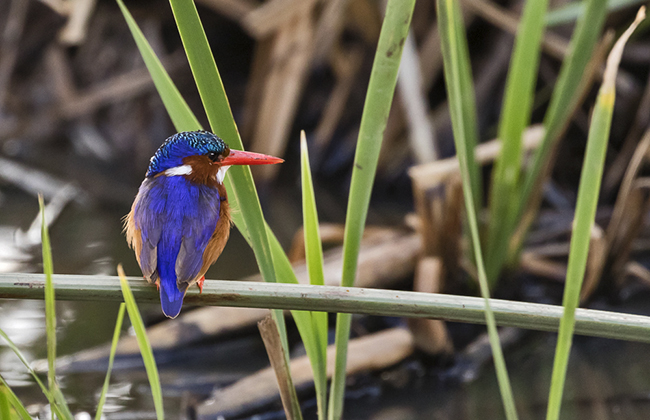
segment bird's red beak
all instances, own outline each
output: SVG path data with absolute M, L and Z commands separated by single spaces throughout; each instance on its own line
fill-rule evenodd
M 254 165 L 275 164 L 284 162 L 283 159 L 267 155 L 252 152 L 242 151 L 231 149 L 229 155 L 220 162 L 222 166 L 241 165 Z

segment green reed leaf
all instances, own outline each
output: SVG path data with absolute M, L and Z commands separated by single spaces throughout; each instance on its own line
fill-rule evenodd
M 322 244 L 319 229 L 319 224 L 310 166 L 305 132 L 301 131 L 301 172 L 303 219 L 306 262 L 309 274 L 310 283 L 314 285 L 324 285 L 323 258 Z M 327 375 L 326 368 L 327 364 L 328 324 L 327 312 L 311 312 L 310 315 L 313 327 L 317 356 L 313 367 L 319 419 L 325 420 L 327 416 Z
M 142 356 L 150 386 L 157 418 L 159 420 L 164 420 L 164 412 L 161 385 L 157 367 L 152 349 L 146 333 L 146 330 L 134 297 L 124 273 L 122 266 L 118 265 L 117 269 L 120 280 L 121 287 L 125 305 L 136 336 L 137 342 Z
M 379 154 L 394 93 L 403 46 L 407 36 L 414 7 L 415 0 L 388 0 L 386 11 L 380 34 L 364 105 L 354 162 L 348 203 L 344 236 L 342 286 L 347 287 L 352 286 L 356 275 L 361 239 L 364 230 Z M 347 357 L 347 346 L 350 332 L 351 318 L 350 314 L 338 314 L 336 325 L 336 359 L 328 410 L 328 419 L 337 420 L 342 417 L 344 398 Z
M 532 110 L 544 25 L 544 17 L 549 0 L 530 0 L 525 3 L 515 42 L 506 83 L 506 88 L 497 137 L 502 141 L 502 150 L 494 165 L 489 203 L 490 211 L 486 252 L 486 270 L 490 286 L 493 287 L 497 281 L 508 251 L 510 237 L 516 225 L 520 196 L 520 176 L 523 161 L 522 144 L 522 134 L 529 124 Z
M 11 408 L 11 404 L 9 400 L 8 393 L 9 387 L 2 385 L 0 388 L 0 419 L 6 419 L 10 420 L 15 417 L 12 415 Z
M 6 411 L 3 415 L 3 410 L 0 406 L 0 418 L 17 418 L 23 420 L 32 420 L 32 418 L 23 404 L 20 400 L 15 394 L 1 375 L 0 376 L 0 392 L 2 392 L 8 403 L 14 408 L 15 412 L 15 417 L 6 417 Z
M 56 313 L 54 288 L 52 283 L 53 265 L 50 242 L 45 215 L 45 207 L 43 197 L 39 195 L 39 204 L 41 219 L 41 228 L 42 248 L 43 268 L 45 276 L 45 301 L 46 323 L 47 350 L 48 368 L 48 386 L 50 390 L 54 389 L 56 380 L 55 370 L 56 350 Z
M 70 412 L 64 399 L 60 399 L 52 392 L 48 388 L 41 380 L 38 375 L 15 344 L 4 331 L 0 329 L 0 336 L 4 339 L 8 346 L 14 353 L 16 355 L 40 388 L 50 404 L 52 412 L 60 419 L 73 420 L 73 417 Z
M 43 268 L 45 276 L 44 298 L 45 302 L 46 328 L 46 340 L 48 367 L 48 387 L 51 395 L 56 404 L 53 405 L 52 414 L 53 420 L 57 410 L 63 411 L 68 419 L 72 417 L 64 397 L 60 390 L 56 381 L 55 367 L 56 355 L 56 316 L 55 293 L 52 280 L 53 270 L 53 265 L 51 247 L 45 214 L 45 207 L 42 195 L 39 195 L 39 204 L 41 219 L 41 228 L 42 248 Z
M 109 355 L 108 367 L 98 403 L 96 413 L 95 420 L 101 420 L 104 405 L 110 383 L 110 379 L 112 370 L 117 347 L 119 340 L 122 328 L 124 315 L 126 307 L 124 302 L 122 302 L 119 308 Z
M 561 320 L 553 367 L 547 414 L 547 420 L 555 420 L 559 418 L 562 398 L 575 324 L 575 312 L 579 302 L 581 289 L 587 262 L 591 233 L 594 223 L 608 142 L 615 99 L 615 80 L 624 46 L 631 35 L 645 17 L 645 7 L 641 7 L 636 19 L 617 41 L 609 55 L 603 80 L 592 115 L 584 161 L 581 174 L 572 233 L 563 301 L 564 312 Z
M 469 67 L 467 55 L 460 47 L 466 44 L 456 38 L 465 35 L 461 29 L 462 17 L 458 3 L 453 0 L 437 0 L 438 21 L 440 26 L 441 43 L 443 54 L 443 60 L 450 113 L 453 117 L 452 124 L 462 179 L 465 204 L 479 280 L 480 290 L 485 302 L 485 318 L 488 329 L 489 339 L 493 354 L 494 362 L 505 412 L 508 419 L 516 419 L 517 415 L 510 383 L 490 301 L 488 281 L 485 270 L 477 219 L 477 212 L 469 172 L 469 161 L 468 150 L 466 146 L 466 133 L 471 131 L 472 127 L 467 127 L 463 118 L 463 96 L 473 95 L 471 88 L 463 78 L 462 67 Z
M 517 217 L 521 218 L 524 210 L 531 202 L 531 198 L 536 192 L 540 184 L 544 169 L 548 164 L 554 150 L 560 139 L 560 134 L 571 117 L 579 99 L 583 92 L 587 87 L 582 81 L 586 66 L 591 58 L 594 48 L 602 29 L 606 14 L 605 4 L 607 0 L 587 0 L 586 8 L 578 20 L 569 47 L 567 55 L 562 65 L 544 120 L 545 133 L 541 144 L 535 151 L 531 168 L 526 173 L 518 205 Z M 518 252 L 519 244 L 515 244 L 514 251 Z M 520 240 L 524 240 L 523 234 Z

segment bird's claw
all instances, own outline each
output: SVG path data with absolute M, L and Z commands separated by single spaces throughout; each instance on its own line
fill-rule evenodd
M 200 290 L 200 294 L 202 294 L 204 282 L 205 280 L 205 276 L 202 276 L 197 282 L 197 286 L 198 286 Z

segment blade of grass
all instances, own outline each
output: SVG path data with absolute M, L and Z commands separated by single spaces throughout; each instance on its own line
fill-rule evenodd
M 193 0 L 170 0 L 170 4 L 185 51 L 210 125 L 214 132 L 224 139 L 230 146 L 239 149 L 244 149 L 233 117 L 219 72 Z
M 0 329 L 0 336 L 4 339 L 8 346 L 14 353 L 19 359 L 27 369 L 30 374 L 39 386 L 47 398 L 51 403 L 51 395 L 48 389 L 44 384 L 36 373 L 31 366 L 22 353 L 9 337 L 4 331 Z
M 26 409 L 23 404 L 13 391 L 8 385 L 2 376 L 0 374 L 0 385 L 4 386 L 4 393 L 7 399 L 16 412 L 20 419 L 25 420 L 33 420 Z M 6 417 L 0 417 L 1 419 Z M 0 414 L 2 414 L 1 410 Z
M 572 234 L 563 301 L 564 312 L 561 320 L 554 361 L 546 420 L 555 420 L 559 418 L 562 397 L 575 323 L 575 312 L 579 302 L 581 288 L 586 266 L 590 242 L 590 235 L 594 223 L 612 118 L 615 99 L 615 80 L 622 53 L 626 42 L 639 24 L 645 17 L 645 7 L 642 7 L 633 23 L 621 36 L 614 46 L 608 58 L 605 72 L 592 117 L 581 175 Z
M 202 127 L 174 84 L 158 58 L 130 13 L 124 5 L 122 0 L 116 0 L 121 10 L 138 48 L 152 78 L 159 94 L 177 132 L 202 130 Z M 235 224 L 250 244 L 250 236 L 247 231 L 242 215 L 238 212 L 232 212 L 231 216 Z M 236 208 L 237 206 L 235 197 L 235 202 L 231 203 Z M 225 185 L 229 189 L 229 183 Z M 234 192 L 229 195 L 235 196 Z
M 45 276 L 45 286 L 44 290 L 45 294 L 46 330 L 47 348 L 48 370 L 48 386 L 50 390 L 54 390 L 56 380 L 55 371 L 56 349 L 56 313 L 54 288 L 52 283 L 53 265 L 47 224 L 45 218 L 44 201 L 42 195 L 38 196 L 41 219 L 41 228 L 42 248 L 43 268 Z M 54 419 L 54 411 L 52 411 L 52 419 Z
M 64 396 L 57 382 L 55 382 L 53 387 L 50 391 L 54 399 L 57 403 L 57 407 L 60 412 L 61 410 L 67 419 L 73 419 L 74 417 L 70 411 Z M 56 410 L 51 410 L 54 411 Z
M 311 173 L 307 144 L 305 132 L 301 130 L 301 174 L 302 194 L 303 216 L 305 247 L 306 261 L 309 274 L 310 283 L 317 285 L 324 285 L 323 260 L 323 255 L 316 204 Z
M 64 412 L 68 418 L 72 417 L 64 397 L 56 381 L 55 367 L 56 353 L 56 317 L 55 294 L 52 278 L 53 272 L 53 264 L 49 236 L 45 214 L 45 207 L 42 195 L 39 195 L 39 205 L 41 217 L 41 228 L 42 248 L 43 268 L 45 276 L 44 298 L 45 304 L 46 326 L 46 341 L 48 365 L 48 387 L 52 397 L 56 402 L 57 408 Z M 54 420 L 55 410 L 51 410 L 52 418 Z
M 0 385 L 0 419 L 6 419 L 10 420 L 14 418 L 11 413 L 11 405 L 9 401 L 8 394 L 8 387 L 4 386 L 5 385 Z
M 557 141 L 557 136 L 567 120 L 571 118 L 572 112 L 579 95 L 575 94 L 580 90 L 582 77 L 586 66 L 589 61 L 603 26 L 606 14 L 605 4 L 607 0 L 586 0 L 587 4 L 583 14 L 579 18 L 569 47 L 569 51 L 564 61 L 545 117 L 544 126 L 546 130 L 542 143 L 535 153 L 532 169 L 526 174 L 523 201 L 529 196 L 536 180 L 539 175 L 552 148 L 553 143 Z
M 356 274 L 361 238 L 364 230 L 373 183 L 384 132 L 394 93 L 402 50 L 409 28 L 414 6 L 414 0 L 389 0 L 381 30 L 372 69 L 361 121 L 351 181 L 344 236 L 342 286 L 348 287 L 353 285 Z M 347 346 L 350 333 L 351 315 L 338 313 L 336 325 L 336 350 L 335 367 L 332 381 L 328 412 L 329 419 L 341 419 L 343 410 L 347 356 Z
M 490 211 L 486 252 L 486 270 L 490 286 L 494 288 L 507 254 L 510 235 L 516 225 L 520 187 L 519 180 L 522 164 L 522 133 L 529 124 L 532 110 L 544 25 L 544 18 L 549 0 L 530 0 L 525 3 L 515 42 L 506 83 L 506 88 L 497 137 L 502 141 L 502 151 L 495 163 L 493 171 L 489 203 Z
M 319 229 L 319 224 L 310 166 L 305 132 L 301 130 L 301 176 L 304 236 L 306 261 L 309 274 L 310 284 L 324 286 L 323 257 L 322 244 Z M 317 353 L 316 365 L 313 366 L 318 412 L 318 418 L 323 420 L 327 419 L 327 375 L 326 371 L 328 334 L 327 313 L 321 312 L 311 312 L 312 327 L 316 341 Z
M 481 166 L 476 162 L 474 150 L 478 144 L 478 122 L 476 107 L 472 72 L 471 69 L 470 58 L 463 18 L 460 14 L 454 17 L 458 19 L 451 28 L 456 32 L 454 38 L 455 42 L 454 49 L 459 55 L 458 65 L 456 69 L 461 88 L 464 93 L 461 96 L 459 106 L 463 107 L 460 115 L 456 113 L 450 113 L 451 120 L 456 119 L 455 125 L 463 124 L 465 141 L 461 144 L 465 149 L 465 156 L 467 156 L 467 166 L 474 203 L 480 207 L 483 200 Z M 463 234 L 464 240 L 471 242 L 470 233 L 467 229 L 463 229 Z M 445 75 L 445 77 L 456 77 L 449 75 Z M 472 259 L 470 251 L 469 259 Z
M 99 400 L 98 402 L 95 420 L 101 420 L 102 416 L 103 408 L 106 398 L 110 382 L 110 378 L 113 366 L 117 346 L 122 328 L 124 315 L 126 307 L 124 302 L 122 302 L 119 308 L 116 322 L 109 356 L 108 367 Z
M 117 269 L 126 308 L 128 312 L 131 323 L 134 329 L 138 344 L 143 360 L 151 389 L 156 415 L 158 420 L 164 420 L 164 413 L 161 387 L 158 370 L 150 343 L 147 336 L 145 327 L 133 295 L 125 276 L 122 266 L 118 264 Z
M 457 125 L 462 122 L 464 129 L 464 140 L 465 155 L 467 158 L 467 168 L 473 197 L 477 207 L 483 202 L 481 167 L 476 161 L 474 151 L 478 143 L 478 120 L 476 108 L 473 79 L 471 68 L 469 51 L 465 34 L 466 33 L 462 16 L 459 14 L 456 16 L 457 20 L 453 26 L 456 32 L 454 38 L 456 42 L 455 49 L 459 55 L 458 66 L 456 70 L 462 88 L 464 93 L 461 97 L 460 107 L 462 108 L 461 119 L 457 121 Z M 451 118 L 458 118 L 459 116 L 454 114 Z
M 52 410 L 59 419 L 73 420 L 73 417 L 70 413 L 64 400 L 58 400 L 53 393 L 45 385 L 31 366 L 22 353 L 5 332 L 0 329 L 0 336 L 6 341 L 7 345 L 14 353 L 24 365 L 41 390 L 48 400 Z M 63 408 L 59 406 L 63 404 Z M 41 294 L 39 288 L 39 295 Z
M 452 125 L 461 172 L 467 217 L 471 233 L 474 255 L 478 271 L 480 290 L 485 302 L 485 317 L 501 395 L 506 415 L 509 420 L 516 419 L 517 415 L 509 379 L 490 302 L 488 282 L 484 266 L 474 199 L 471 189 L 471 182 L 469 177 L 467 149 L 463 143 L 466 138 L 466 133 L 470 128 L 466 127 L 462 116 L 463 108 L 462 103 L 464 95 L 472 95 L 471 86 L 463 79 L 461 71 L 462 66 L 469 67 L 469 63 L 463 62 L 468 56 L 458 47 L 467 44 L 454 38 L 466 35 L 457 28 L 462 22 L 462 18 L 458 3 L 453 0 L 437 0 L 437 12 L 440 29 L 443 60 L 450 112 L 452 116 Z
M 535 152 L 531 169 L 526 172 L 521 194 L 521 199 L 519 200 L 518 219 L 522 216 L 522 213 L 531 201 L 531 197 L 540 187 L 544 169 L 548 166 L 552 153 L 558 143 L 560 134 L 571 117 L 583 90 L 587 87 L 582 82 L 585 69 L 589 61 L 603 26 L 606 14 L 605 4 L 607 0 L 587 0 L 586 8 L 578 20 L 569 48 L 569 51 L 564 61 L 547 110 L 544 121 L 545 133 L 541 144 Z M 519 245 L 515 244 L 513 248 L 518 253 Z M 526 235 L 520 235 L 520 243 Z

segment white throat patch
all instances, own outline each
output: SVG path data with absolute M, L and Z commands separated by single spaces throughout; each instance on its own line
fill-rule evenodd
M 192 169 L 191 165 L 183 165 L 179 166 L 167 169 L 164 173 L 167 176 L 174 176 L 189 175 L 192 173 Z
M 216 175 L 216 179 L 219 184 L 223 184 L 225 178 L 226 172 L 230 166 L 222 166 L 218 171 Z

